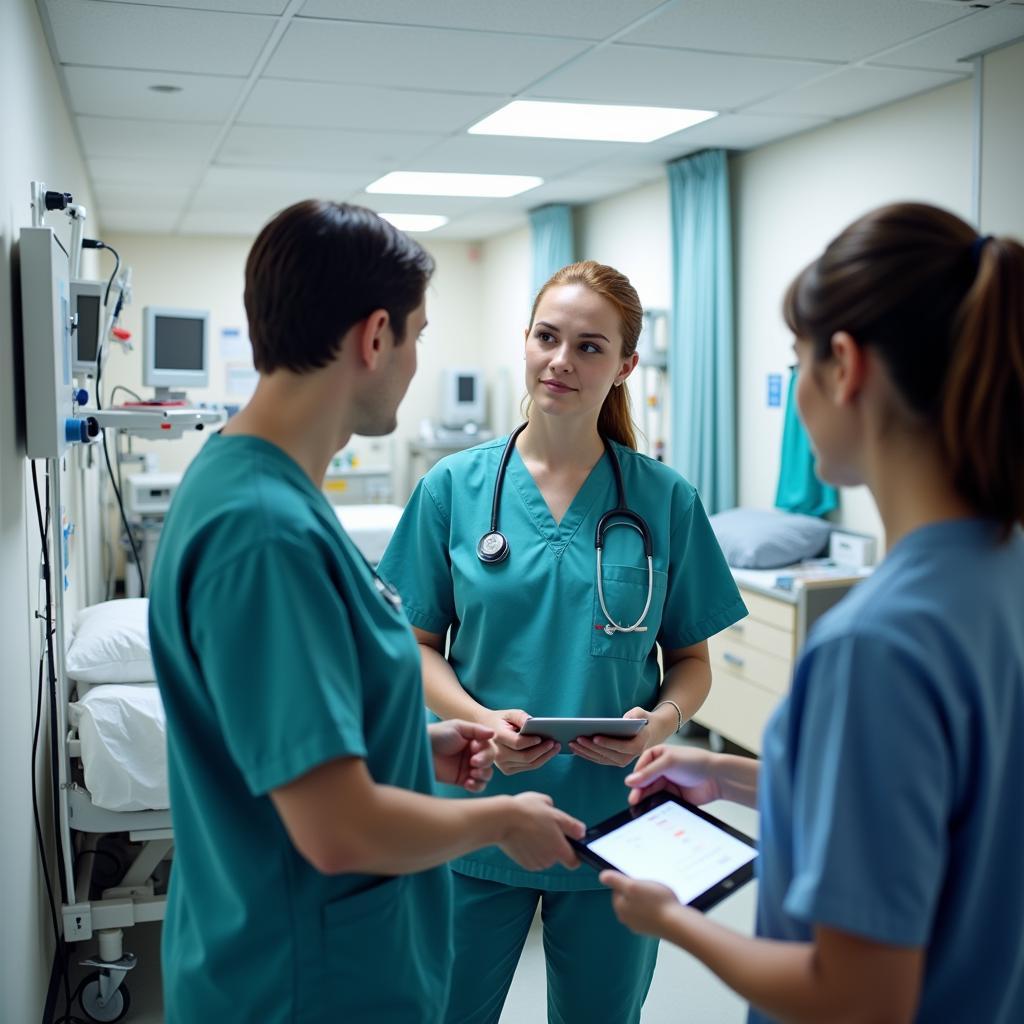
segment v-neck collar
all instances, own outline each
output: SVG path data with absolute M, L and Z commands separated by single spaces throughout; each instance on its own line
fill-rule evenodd
M 519 454 L 518 449 L 514 449 L 509 462 L 506 476 L 521 500 L 531 520 L 556 557 L 560 558 L 586 518 L 599 495 L 605 489 L 610 472 L 607 452 L 603 452 L 572 500 L 561 521 L 557 524 L 538 486 Z

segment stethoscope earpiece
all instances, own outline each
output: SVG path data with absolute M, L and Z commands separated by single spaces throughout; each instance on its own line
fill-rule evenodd
M 618 505 L 604 514 L 600 519 L 597 527 L 595 541 L 597 572 L 596 586 L 601 609 L 608 622 L 602 629 L 608 637 L 616 633 L 647 632 L 647 627 L 643 625 L 649 611 L 653 594 L 653 546 L 649 528 L 643 517 L 629 509 L 626 503 L 621 470 L 616 453 L 606 438 L 602 438 L 616 482 Z M 614 526 L 627 526 L 639 532 L 643 542 L 648 572 L 647 596 L 645 606 L 638 620 L 630 626 L 621 625 L 612 618 L 605 603 L 602 569 L 602 553 L 605 533 Z M 528 424 L 523 423 L 511 433 L 500 460 L 493 491 L 490 529 L 478 542 L 477 553 L 481 562 L 492 565 L 503 561 L 509 556 L 510 546 L 506 538 L 498 529 L 499 506 L 506 470 L 518 436 Z
M 510 549 L 509 543 L 503 534 L 497 531 L 492 531 L 484 535 L 478 543 L 477 548 L 478 557 L 483 563 L 494 564 L 504 561 L 508 556 Z

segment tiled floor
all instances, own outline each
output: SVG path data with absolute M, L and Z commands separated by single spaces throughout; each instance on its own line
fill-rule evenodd
M 663 942 L 651 990 L 642 1017 L 643 1024 L 740 1024 L 746 1017 L 746 1005 L 699 963 L 678 949 Z M 131 995 L 131 1008 L 125 1024 L 163 1024 L 159 963 L 160 925 L 142 925 L 125 932 L 125 948 L 139 956 L 139 965 L 127 978 Z M 542 1024 L 546 1019 L 546 987 L 544 958 L 540 931 L 535 922 L 526 946 L 499 1024 Z M 709 913 L 716 920 L 745 934 L 752 934 L 756 898 L 756 882 L 752 882 Z M 720 803 L 709 805 L 708 809 L 748 834 L 756 836 L 757 816 L 755 812 L 733 805 Z M 76 960 L 90 954 L 89 949 L 79 949 L 72 954 Z

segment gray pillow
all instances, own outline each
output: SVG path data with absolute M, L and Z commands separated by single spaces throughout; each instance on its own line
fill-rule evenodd
M 737 568 L 768 569 L 781 567 L 821 555 L 826 549 L 833 526 L 825 520 L 811 516 L 775 510 L 736 508 L 709 516 L 711 524 L 729 565 Z

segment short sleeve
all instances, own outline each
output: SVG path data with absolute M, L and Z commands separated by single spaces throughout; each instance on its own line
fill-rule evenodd
M 363 705 L 354 634 L 349 612 L 334 582 L 311 550 L 279 541 L 252 549 L 211 576 L 198 578 L 188 598 L 189 635 L 227 747 L 253 795 L 260 795 L 289 782 L 333 758 L 366 756 L 362 722 Z
M 405 508 L 403 514 L 378 567 L 378 574 L 399 592 L 408 619 L 413 625 L 429 633 L 444 634 L 456 617 L 450 551 L 450 513 L 424 479 L 420 481 Z
M 929 934 L 948 859 L 948 821 L 953 789 L 953 773 L 940 706 L 922 669 L 889 641 L 853 635 L 826 641 L 806 654 L 798 665 L 792 701 L 793 780 L 793 877 L 784 901 L 785 912 L 806 923 L 828 926 L 886 944 L 911 947 L 924 945 Z
M 704 640 L 744 617 L 747 611 L 698 495 L 691 491 L 691 498 L 679 513 L 673 511 L 666 599 L 658 641 L 667 650 L 682 648 Z

